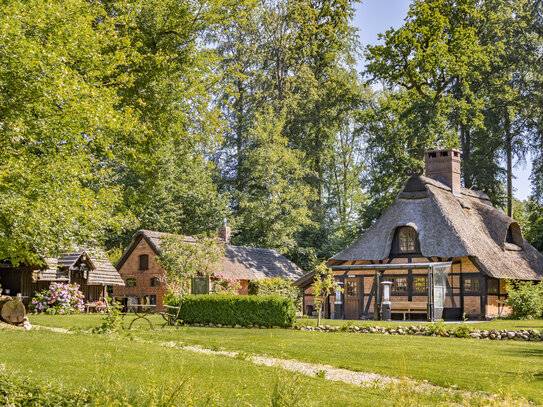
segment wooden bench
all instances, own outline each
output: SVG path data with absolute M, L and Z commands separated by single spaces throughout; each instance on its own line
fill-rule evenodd
M 415 313 L 420 314 L 426 314 L 427 310 L 428 304 L 423 302 L 396 301 L 395 301 L 391 301 L 391 313 L 402 313 L 404 321 L 406 318 L 406 314 L 409 314 L 409 320 L 410 318 L 411 314 Z

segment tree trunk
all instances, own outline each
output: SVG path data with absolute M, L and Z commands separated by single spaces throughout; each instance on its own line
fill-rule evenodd
M 25 305 L 18 299 L 9 299 L 3 303 L 0 313 L 3 320 L 11 324 L 19 324 L 23 322 L 26 314 Z
M 504 123 L 506 140 L 505 139 L 506 147 L 507 175 L 507 214 L 510 218 L 512 215 L 512 205 L 513 201 L 512 182 L 512 143 L 511 124 L 509 116 L 509 112 L 506 108 L 505 115 L 505 119 Z
M 460 130 L 461 135 L 462 157 L 462 171 L 465 188 L 470 188 L 473 186 L 472 177 L 470 166 L 471 139 L 470 131 L 465 125 L 461 125 Z

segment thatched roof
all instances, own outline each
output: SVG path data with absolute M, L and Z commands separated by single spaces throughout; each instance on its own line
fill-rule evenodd
M 255 280 L 265 278 L 280 277 L 291 280 L 295 280 L 301 276 L 303 272 L 298 266 L 274 250 L 266 249 L 237 246 L 225 243 L 225 255 L 223 261 L 223 274 L 229 278 L 243 280 Z M 132 242 L 115 265 L 119 270 L 131 253 L 141 240 L 144 239 L 158 256 L 161 251 L 161 239 L 172 234 L 145 230 L 140 230 L 133 235 Z M 195 237 L 189 236 L 180 236 L 185 242 L 192 243 L 196 241 Z
M 453 195 L 449 187 L 432 179 L 415 175 L 409 178 L 394 202 L 378 220 L 357 240 L 349 247 L 331 258 L 333 264 L 344 261 L 367 260 L 379 261 L 389 257 L 395 229 L 400 226 L 411 226 L 418 231 L 422 256 L 446 258 L 459 257 L 470 257 L 474 263 L 483 273 L 496 278 L 511 278 L 525 280 L 543 280 L 543 255 L 522 238 L 520 227 L 515 221 L 493 206 L 486 195 L 480 192 L 462 188 L 460 197 Z M 508 228 L 511 227 L 515 244 L 506 242 Z
M 125 285 L 119 273 L 111 263 L 103 251 L 98 249 L 82 249 L 71 253 L 67 253 L 62 255 L 57 258 L 50 258 L 44 259 L 47 267 L 39 272 L 39 279 L 47 281 L 69 281 L 69 270 L 76 268 L 83 262 L 88 263 L 89 267 L 87 277 L 87 285 L 110 285 L 114 286 Z

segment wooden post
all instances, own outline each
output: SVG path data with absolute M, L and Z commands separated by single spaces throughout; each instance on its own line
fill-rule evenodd
M 374 320 L 380 320 L 380 307 L 381 303 L 380 286 L 381 275 L 382 271 L 376 270 L 375 281 L 375 293 L 374 314 Z

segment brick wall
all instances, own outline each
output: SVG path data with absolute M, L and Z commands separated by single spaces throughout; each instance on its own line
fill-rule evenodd
M 144 239 L 141 239 L 135 248 L 119 270 L 120 274 L 126 285 L 127 279 L 135 279 L 137 284 L 133 287 L 114 287 L 113 292 L 115 296 L 136 296 L 141 303 L 143 297 L 154 295 L 156 296 L 156 311 L 163 311 L 162 297 L 167 293 L 167 287 L 164 278 L 164 273 L 162 267 L 155 259 L 156 255 Z M 148 270 L 139 270 L 140 255 L 148 255 Z M 159 278 L 159 286 L 151 286 L 151 278 Z

